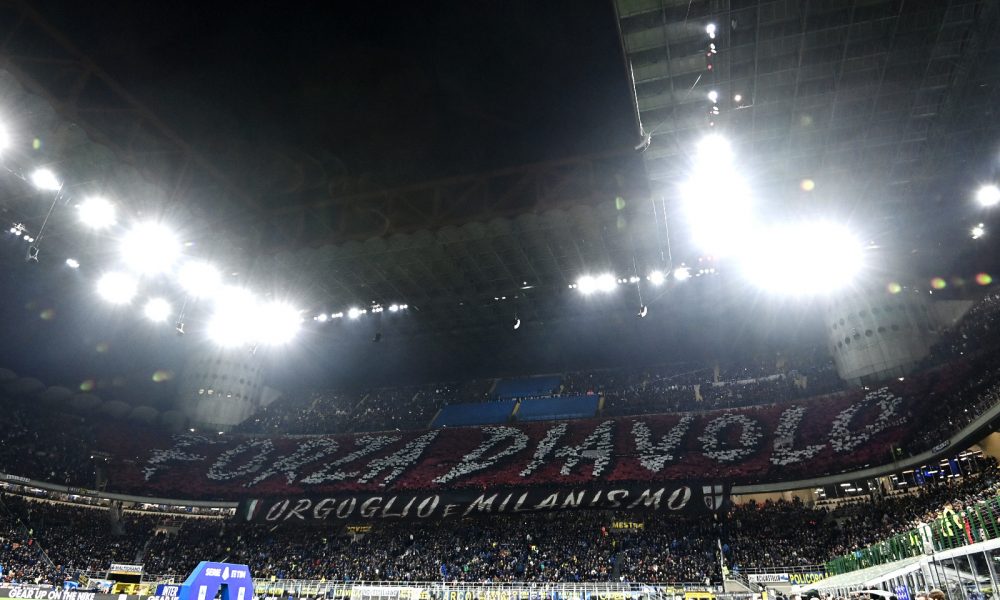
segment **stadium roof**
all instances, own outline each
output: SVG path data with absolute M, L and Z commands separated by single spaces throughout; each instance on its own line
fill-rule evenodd
M 729 137 L 754 180 L 755 193 L 766 200 L 776 219 L 808 212 L 835 213 L 873 236 L 889 232 L 913 242 L 929 232 L 939 235 L 962 231 L 970 197 L 979 181 L 992 177 L 997 161 L 996 118 L 1000 40 L 996 34 L 1000 10 L 997 2 L 972 0 L 917 2 L 901 0 L 730 0 L 615 0 L 622 40 L 635 86 L 636 103 L 643 132 L 653 136 L 644 157 L 653 190 L 668 194 L 684 178 L 692 146 L 711 123 Z M 710 92 L 717 91 L 719 114 L 713 116 Z M 815 183 L 814 191 L 802 191 L 806 179 Z M 708 26 L 716 27 L 714 38 L 707 34 Z
M 735 282 L 707 276 L 691 289 L 624 286 L 615 297 L 583 299 L 568 287 L 581 275 L 609 271 L 620 277 L 640 277 L 685 262 L 695 270 L 713 268 L 689 243 L 675 200 L 694 142 L 713 126 L 731 138 L 763 208 L 776 220 L 817 214 L 837 219 L 918 265 L 915 275 L 977 259 L 994 260 L 987 244 L 964 245 L 969 218 L 981 219 L 968 202 L 976 184 L 993 176 L 999 51 L 997 2 L 792 1 L 618 0 L 612 9 L 583 11 L 554 32 L 560 14 L 538 13 L 538 22 L 525 26 L 532 53 L 553 51 L 544 61 L 519 60 L 514 71 L 532 74 L 484 106 L 492 110 L 526 93 L 533 101 L 513 106 L 556 105 L 546 116 L 561 136 L 574 128 L 563 122 L 556 89 L 573 84 L 574 105 L 599 105 L 614 127 L 607 144 L 575 143 L 544 128 L 518 144 L 545 148 L 525 156 L 543 161 L 521 167 L 511 160 L 458 162 L 488 169 L 460 176 L 418 155 L 455 145 L 471 152 L 476 136 L 465 135 L 490 119 L 438 123 L 442 131 L 460 130 L 454 140 L 414 146 L 406 156 L 390 153 L 385 163 L 415 160 L 440 178 L 422 182 L 412 177 L 373 183 L 357 173 L 326 172 L 317 185 L 308 164 L 286 138 L 280 146 L 298 160 L 263 160 L 226 134 L 253 130 L 219 117 L 227 126 L 215 131 L 205 118 L 166 120 L 144 99 L 163 91 L 164 106 L 184 106 L 166 89 L 132 77 L 135 93 L 87 53 L 102 36 L 88 30 L 86 15 L 61 14 L 72 35 L 49 22 L 61 15 L 19 1 L 7 5 L 5 63 L 19 84 L 8 98 L 37 127 L 42 142 L 30 158 L 54 161 L 80 185 L 120 183 L 137 211 L 166 210 L 220 260 L 315 313 L 398 302 L 413 308 L 404 319 L 386 315 L 337 332 L 338 343 L 360 343 L 342 351 L 374 361 L 392 351 L 368 343 L 377 332 L 424 347 L 439 349 L 436 361 L 475 357 L 514 369 L 545 370 L 589 362 L 667 359 L 733 346 L 731 334 L 757 328 L 773 342 L 801 325 L 798 319 L 734 315 L 752 301 Z M 6 181 L 8 218 L 40 222 L 45 212 L 29 193 Z M 639 121 L 633 124 L 628 103 L 607 102 L 606 93 L 586 96 L 587 84 L 630 92 L 632 74 Z M 591 80 L 575 76 L 600 67 L 589 53 L 572 62 L 583 46 L 598 48 L 617 68 Z M 447 44 L 448 56 L 461 56 L 460 47 L 482 41 L 464 36 Z M 388 75 L 406 46 L 375 63 Z M 308 193 L 285 194 L 282 187 L 300 176 Z M 484 144 L 504 146 L 496 127 L 484 129 Z M 715 55 L 708 57 L 707 23 L 717 26 Z M 521 55 L 526 50 L 482 42 L 484 48 Z M 719 92 L 719 115 L 712 115 L 707 92 Z M 640 128 L 652 137 L 644 153 L 630 149 L 642 140 Z M 518 19 L 508 14 L 490 26 L 502 31 Z M 463 23 L 481 17 L 461 11 L 446 17 Z M 98 259 L 103 251 L 92 239 L 83 251 Z M 649 319 L 635 319 L 640 304 L 651 305 Z M 376 86 L 357 89 L 364 98 L 378 98 Z M 399 105 L 406 115 L 420 115 L 423 106 Z M 185 18 L 163 30 L 183 35 Z M 552 75 L 556 59 L 565 66 L 566 79 Z M 595 27 L 589 43 L 572 32 Z M 61 231 L 54 222 L 48 244 L 57 244 Z M 391 14 L 395 28 L 414 15 Z M 805 178 L 816 184 L 808 193 L 800 186 Z M 370 159 L 379 153 L 363 148 L 358 153 Z M 525 323 L 514 338 L 514 319 Z M 565 143 L 576 152 L 551 150 Z

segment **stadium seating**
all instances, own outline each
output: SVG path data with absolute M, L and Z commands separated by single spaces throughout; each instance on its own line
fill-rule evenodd
M 447 525 L 440 522 L 396 521 L 381 523 L 354 540 L 344 530 L 329 528 L 259 525 L 164 515 L 126 513 L 117 532 L 106 509 L 82 508 L 4 495 L 0 515 L 0 582 L 58 584 L 81 570 L 100 575 L 110 561 L 143 563 L 146 574 L 179 576 L 189 572 L 202 560 L 225 560 L 247 564 L 256 578 L 356 581 L 548 582 L 615 581 L 662 583 L 721 581 L 718 550 L 730 571 L 823 564 L 836 556 L 863 547 L 922 522 L 937 520 L 948 507 L 958 507 L 957 517 L 965 521 L 995 504 L 998 487 L 996 462 L 987 460 L 977 474 L 878 500 L 864 499 L 829 510 L 791 501 L 740 504 L 718 518 L 675 515 L 668 519 L 647 517 L 634 513 L 599 511 L 553 514 L 486 515 Z M 635 526 L 621 528 L 621 521 Z
M 495 389 L 495 394 L 501 399 L 524 398 L 547 396 L 559 391 L 560 378 L 557 374 L 553 376 L 543 376 L 503 379 L 498 382 Z
M 496 424 L 505 423 L 509 421 L 517 403 L 514 399 L 496 402 L 473 404 L 454 404 L 443 407 L 433 422 L 433 427 L 451 427 Z
M 599 397 L 595 395 L 580 395 L 564 397 L 540 398 L 528 399 L 521 401 L 516 416 L 519 421 L 537 421 L 588 418 L 596 415 L 599 407 Z

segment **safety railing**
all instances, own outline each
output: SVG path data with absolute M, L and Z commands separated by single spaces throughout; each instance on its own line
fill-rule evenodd
M 759 574 L 782 573 L 810 573 L 823 572 L 826 566 L 822 564 L 814 564 L 812 565 L 798 565 L 783 567 L 774 567 L 744 568 L 739 570 L 745 574 Z
M 937 518 L 912 529 L 892 536 L 880 542 L 829 561 L 826 565 L 828 575 L 840 574 L 927 553 L 951 549 L 983 541 L 1000 538 L 1000 498 L 992 496 L 965 508 L 946 507 Z
M 673 597 L 694 590 L 718 592 L 718 588 L 695 583 L 655 584 L 609 582 L 561 583 L 536 582 L 484 583 L 459 583 L 400 581 L 374 581 L 332 582 L 297 580 L 255 580 L 255 596 L 262 598 L 307 597 L 344 598 L 371 600 L 552 600 L 576 598 L 580 599 Z

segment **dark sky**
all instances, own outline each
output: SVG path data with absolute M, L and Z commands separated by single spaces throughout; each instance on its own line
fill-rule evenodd
M 37 0 L 30 5 L 165 122 L 238 180 L 242 179 L 272 205 L 318 199 L 332 192 L 377 188 L 579 155 L 611 152 L 633 147 L 637 140 L 626 71 L 621 54 L 613 8 L 610 0 L 467 0 L 452 2 L 183 2 L 112 0 L 97 3 Z M 3 366 L 70 386 L 93 378 L 104 395 L 115 380 L 147 384 L 154 369 L 180 369 L 188 340 L 138 327 L 128 313 L 95 306 L 87 284 L 65 280 L 79 275 L 24 267 L 16 244 L 2 249 L 9 268 L 2 275 L 10 290 L 0 301 L 0 313 L 11 325 L 0 350 Z M 397 362 L 406 365 L 413 360 L 402 355 Z
M 620 51 L 613 8 L 609 0 L 497 0 L 446 2 L 181 2 L 113 0 L 99 3 L 42 1 L 34 4 L 53 23 L 99 64 L 184 136 L 229 168 L 248 170 L 254 185 L 266 185 L 273 195 L 304 185 L 297 179 L 303 165 L 308 177 L 362 188 L 386 186 L 582 154 L 599 153 L 634 145 L 635 135 L 626 72 Z

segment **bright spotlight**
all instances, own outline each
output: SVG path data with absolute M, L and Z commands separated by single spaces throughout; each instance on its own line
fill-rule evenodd
M 708 92 L 708 97 L 709 101 L 713 103 L 717 103 L 719 95 L 717 91 L 713 90 Z
M 679 188 L 688 223 L 691 228 L 694 240 L 701 248 L 717 256 L 729 254 L 744 245 L 744 239 L 753 226 L 753 218 L 749 188 L 738 174 L 728 169 L 720 169 L 716 172 L 699 169 Z
M 971 228 L 971 235 L 972 239 L 978 239 L 985 235 L 985 230 L 984 225 L 981 223 Z
M 206 297 L 218 291 L 222 284 L 220 271 L 206 262 L 196 261 L 185 262 L 178 274 L 179 283 L 188 294 L 195 297 Z
M 664 283 L 665 279 L 665 276 L 663 272 L 658 270 L 654 270 L 656 271 L 652 271 L 648 277 L 648 281 L 655 286 L 658 286 Z
M 99 280 L 97 284 L 97 290 L 99 295 L 109 302 L 116 304 L 129 304 L 138 291 L 138 285 L 135 279 L 128 275 L 121 273 L 113 272 L 104 274 Z
M 356 307 L 351 307 L 347 312 L 348 318 L 354 320 L 358 318 L 366 312 Z
M 697 144 L 696 149 L 696 161 L 701 164 L 695 166 L 705 167 L 705 163 L 711 162 L 716 165 L 719 162 L 730 162 L 733 157 L 733 151 L 730 143 L 724 136 L 717 134 L 710 134 L 701 139 Z
M 1000 189 L 997 185 L 983 185 L 976 193 L 976 199 L 983 207 L 991 207 L 1000 203 Z
M 588 295 L 594 292 L 609 292 L 614 290 L 618 284 L 613 274 L 608 273 L 595 276 L 588 275 L 582 276 L 577 280 L 577 287 L 583 295 Z
M 741 94 L 735 94 L 734 97 L 734 101 L 738 103 L 743 101 L 741 100 L 743 99 Z
M 164 298 L 152 298 L 145 304 L 143 312 L 146 317 L 152 321 L 157 323 L 166 321 L 170 317 L 172 310 L 170 305 Z
M 743 268 L 746 275 L 754 285 L 771 292 L 793 295 L 807 295 L 830 292 L 849 285 L 863 269 L 862 245 L 846 228 L 833 224 L 820 222 L 784 226 L 762 232 L 756 243 L 752 244 L 745 256 Z
M 326 322 L 329 320 L 329 316 L 325 313 L 322 313 L 315 317 L 315 319 L 319 322 Z
M 56 191 L 60 189 L 62 185 L 51 170 L 44 168 L 38 168 L 31 175 L 31 181 L 34 186 L 41 190 L 50 191 Z
M 77 208 L 79 217 L 82 223 L 89 227 L 96 229 L 100 229 L 113 225 L 116 221 L 115 209 L 114 205 L 107 200 L 101 197 L 89 197 L 82 202 Z
M 673 272 L 674 279 L 678 281 L 684 281 L 690 278 L 690 270 L 686 267 L 683 266 L 676 268 Z
M 301 327 L 302 319 L 300 312 L 290 305 L 280 302 L 272 302 L 260 307 L 257 318 L 258 330 L 254 336 L 256 340 L 262 343 L 272 345 L 279 345 L 287 343 L 293 339 Z
M 69 268 L 73 269 L 77 269 L 80 267 L 80 263 L 75 259 L 71 258 L 67 258 L 65 262 L 65 263 Z
M 171 231 L 164 225 L 153 222 L 147 222 L 137 226 L 127 233 L 122 242 L 121 249 L 124 261 L 130 269 L 143 274 L 154 274 L 166 271 L 170 268 L 179 256 L 181 251 L 181 245 Z
M 716 25 L 713 23 L 709 23 L 706 27 L 706 33 L 709 35 L 710 39 L 714 39 L 716 35 Z
M 207 332 L 210 339 L 224 347 L 232 347 L 250 343 L 253 338 L 252 327 L 258 317 L 258 304 L 252 294 L 246 290 L 234 287 L 223 287 L 213 298 L 215 306 L 213 314 L 208 323 Z

